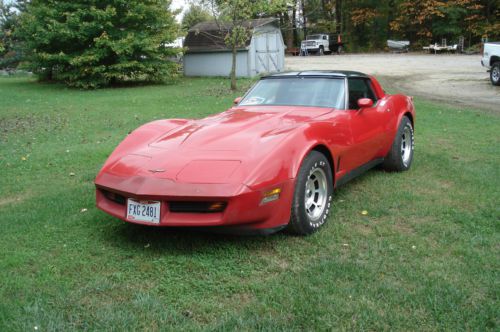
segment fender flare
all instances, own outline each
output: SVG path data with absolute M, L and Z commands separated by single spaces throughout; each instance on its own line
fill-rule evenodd
M 313 141 L 307 147 L 303 149 L 297 154 L 298 158 L 294 158 L 292 166 L 290 169 L 290 175 L 289 175 L 291 179 L 296 179 L 298 173 L 306 157 L 310 152 L 315 151 L 322 152 L 328 160 L 330 164 L 330 170 L 331 168 L 333 182 L 335 183 L 335 177 L 336 163 L 334 155 L 325 142 L 321 141 Z

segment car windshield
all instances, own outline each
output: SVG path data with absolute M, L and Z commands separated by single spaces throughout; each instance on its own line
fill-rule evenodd
M 242 100 L 239 105 L 243 106 L 262 105 L 308 106 L 315 107 L 324 107 L 340 109 L 344 109 L 345 101 L 345 96 L 344 79 L 338 78 L 298 77 L 288 78 L 264 79 L 259 81 Z
M 321 35 L 310 35 L 306 37 L 306 40 L 314 40 L 321 39 Z

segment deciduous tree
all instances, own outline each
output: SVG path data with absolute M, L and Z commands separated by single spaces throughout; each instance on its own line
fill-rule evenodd
M 271 16 L 286 10 L 286 0 L 255 0 L 251 1 L 241 0 L 208 0 L 204 2 L 210 7 L 213 17 L 219 28 L 225 35 L 225 44 L 232 50 L 232 64 L 230 73 L 231 83 L 231 89 L 236 91 L 236 65 L 237 49 L 244 46 L 251 37 L 251 27 L 244 22 L 249 19 L 257 17 Z
M 211 20 L 212 17 L 209 11 L 204 8 L 200 5 L 192 3 L 184 14 L 182 20 L 181 25 L 184 30 L 188 30 L 192 27 L 198 23 Z
M 17 3 L 7 2 L 3 0 L 0 0 L 0 69 L 7 68 L 16 68 L 21 60 L 22 58 L 22 52 L 19 40 L 16 37 L 15 32 L 19 17 L 20 12 L 23 10 L 24 0 Z

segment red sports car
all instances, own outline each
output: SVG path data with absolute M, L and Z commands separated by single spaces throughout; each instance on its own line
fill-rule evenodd
M 282 73 L 265 77 L 258 81 L 243 98 L 237 98 L 233 107 L 224 112 L 198 120 L 170 119 L 155 121 L 144 125 L 133 132 L 114 150 L 95 179 L 97 207 L 116 217 L 129 222 L 155 226 L 178 227 L 194 226 L 236 232 L 271 233 L 285 228 L 297 234 L 310 234 L 323 225 L 333 207 L 332 196 L 335 188 L 379 164 L 388 171 L 407 171 L 413 160 L 415 111 L 411 97 L 386 94 L 376 79 L 358 72 L 344 71 L 309 71 Z

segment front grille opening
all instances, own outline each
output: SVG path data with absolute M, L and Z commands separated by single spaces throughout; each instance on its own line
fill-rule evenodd
M 172 201 L 167 204 L 169 204 L 169 208 L 171 212 L 184 213 L 210 213 L 223 212 L 227 206 L 227 202 L 220 202 L 186 201 Z
M 123 196 L 109 191 L 103 190 L 101 190 L 104 196 L 108 199 L 116 203 L 121 205 L 125 205 L 126 203 L 126 198 Z

